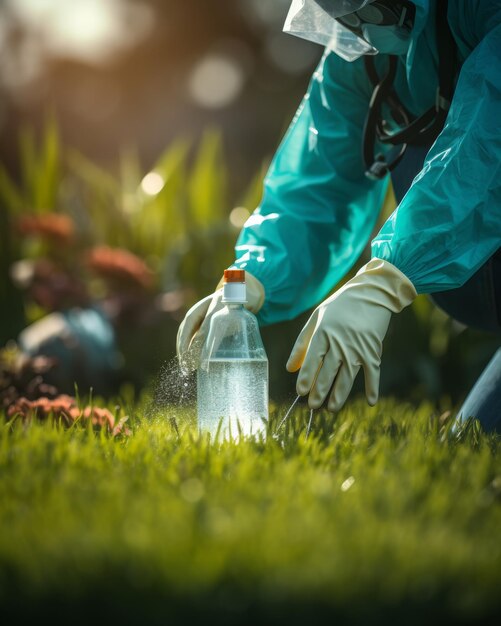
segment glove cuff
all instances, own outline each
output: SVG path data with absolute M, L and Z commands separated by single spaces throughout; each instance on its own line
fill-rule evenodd
M 417 296 L 416 289 L 410 280 L 395 266 L 389 262 L 378 258 L 374 258 L 361 268 L 353 280 L 358 282 L 369 283 L 378 289 L 384 297 L 384 305 L 390 310 L 395 313 L 399 312 L 404 308 L 410 305 Z

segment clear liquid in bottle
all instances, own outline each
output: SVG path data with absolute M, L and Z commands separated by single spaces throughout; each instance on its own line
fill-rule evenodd
M 242 281 L 245 272 L 239 270 L 237 276 L 241 281 L 225 284 L 223 300 L 226 304 L 225 308 L 212 316 L 208 335 L 202 350 L 201 361 L 197 374 L 197 390 L 198 424 L 201 431 L 210 433 L 213 440 L 236 439 L 241 436 L 265 434 L 268 415 L 268 362 L 255 316 L 242 306 L 245 299 L 245 285 Z

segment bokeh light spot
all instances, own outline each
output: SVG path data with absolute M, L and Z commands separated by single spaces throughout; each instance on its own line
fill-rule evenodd
M 212 109 L 222 108 L 232 103 L 238 96 L 243 88 L 245 77 L 244 70 L 237 61 L 228 56 L 220 54 L 210 54 L 201 60 L 195 67 L 189 79 L 189 90 L 192 98 L 200 106 Z
M 180 487 L 180 492 L 182 497 L 186 502 L 194 504 L 204 497 L 205 491 L 203 483 L 199 480 L 195 478 L 190 478 L 183 482 Z
M 99 63 L 116 53 L 135 44 L 150 33 L 154 23 L 154 9 L 146 3 L 121 0 L 49 0 L 6 0 L 10 11 L 36 42 L 41 42 L 44 51 L 57 56 L 61 55 L 84 60 L 91 63 Z
M 247 208 L 243 207 L 235 207 L 231 212 L 229 216 L 229 220 L 232 225 L 237 228 L 241 228 L 245 223 L 250 216 L 250 212 Z
M 341 491 L 345 492 L 349 490 L 353 485 L 355 483 L 355 479 L 353 476 L 349 476 L 341 485 Z
M 165 182 L 162 176 L 157 172 L 152 171 L 145 175 L 141 182 L 141 188 L 144 193 L 148 195 L 153 196 L 157 194 L 161 191 L 164 186 Z

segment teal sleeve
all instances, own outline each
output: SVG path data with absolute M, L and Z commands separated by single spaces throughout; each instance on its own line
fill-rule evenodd
M 370 237 L 387 187 L 387 181 L 370 181 L 365 176 L 361 152 L 362 130 L 372 89 L 365 72 L 362 60 L 347 63 L 332 53 L 326 53 L 313 76 L 308 90 L 275 156 L 265 179 L 262 202 L 244 226 L 236 245 L 236 260 L 233 266 L 247 270 L 262 281 L 266 294 L 265 303 L 258 317 L 262 325 L 293 318 L 321 301 L 356 261 Z
M 452 104 L 445 127 L 427 155 L 424 166 L 400 204 L 384 225 L 372 244 L 372 256 L 388 260 L 400 269 L 412 282 L 419 293 L 430 293 L 459 287 L 501 247 L 501 11 L 497 10 L 497 25 L 492 24 L 496 17 L 491 10 L 484 21 L 493 27 L 474 48 L 462 66 Z M 483 23 L 479 14 L 464 26 L 463 32 L 471 31 L 474 26 Z M 491 7 L 500 3 L 487 2 L 481 7 Z

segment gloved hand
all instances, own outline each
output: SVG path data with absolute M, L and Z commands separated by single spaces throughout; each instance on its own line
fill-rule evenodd
M 186 369 L 194 369 L 198 366 L 201 350 L 209 329 L 210 317 L 225 306 L 222 302 L 223 286 L 223 279 L 221 279 L 214 293 L 204 298 L 189 309 L 178 330 L 176 346 L 178 357 Z M 255 314 L 260 310 L 264 303 L 265 297 L 265 291 L 261 282 L 246 270 L 245 274 L 247 302 L 243 306 Z
M 364 368 L 366 395 L 369 404 L 373 406 L 378 400 L 379 390 L 380 362 L 382 351 L 382 342 L 386 334 L 392 313 L 399 312 L 411 303 L 417 295 L 415 288 L 408 278 L 389 262 L 375 258 L 361 268 L 355 277 L 317 307 L 299 335 L 286 366 L 291 373 L 300 369 L 297 381 L 297 395 L 309 395 L 309 407 L 318 409 L 331 391 L 327 408 L 332 411 L 338 411 L 346 401 L 360 367 Z

